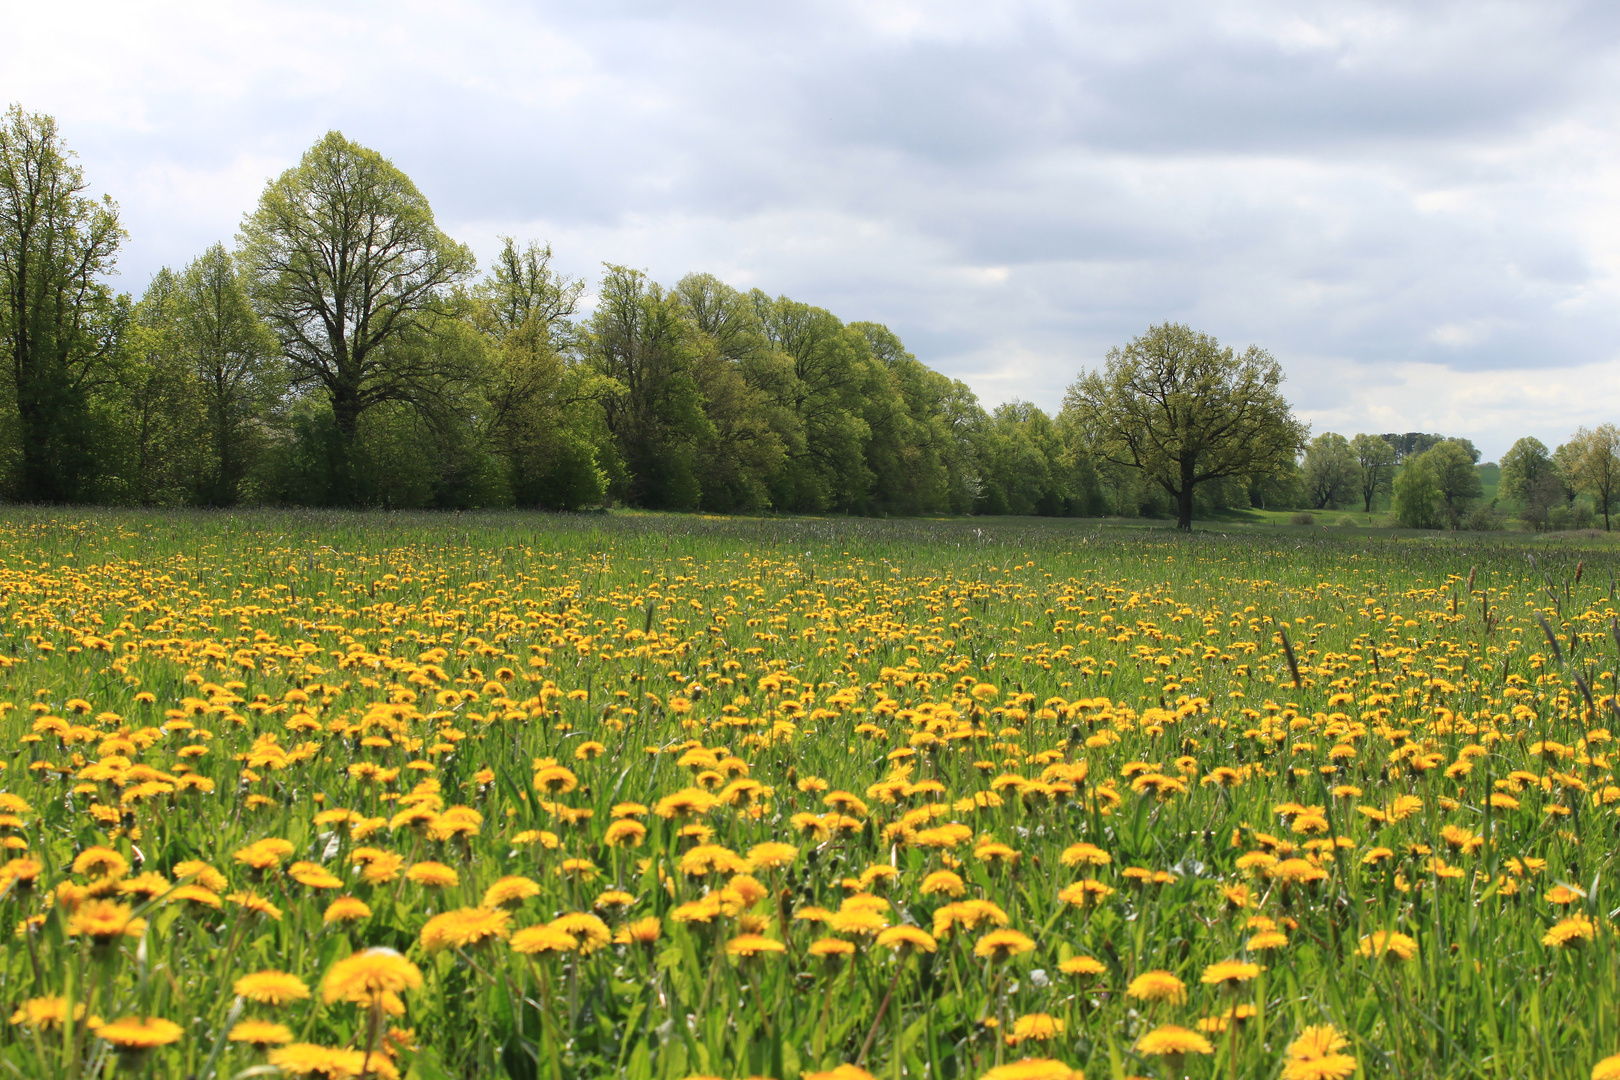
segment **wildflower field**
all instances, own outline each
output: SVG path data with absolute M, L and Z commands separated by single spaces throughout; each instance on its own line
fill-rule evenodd
M 0 1076 L 645 1078 L 866 1076 L 1022 1080 L 1146 1077 L 1620 1077 L 1617 844 L 1615 559 L 1605 545 L 1113 531 L 1077 522 L 904 522 L 617 517 L 174 514 L 7 510 L 0 520 L 0 911 L 5 922 Z

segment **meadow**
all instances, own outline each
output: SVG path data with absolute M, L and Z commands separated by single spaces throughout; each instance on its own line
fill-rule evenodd
M 1619 726 L 1614 549 L 1597 538 L 1353 536 L 1313 529 L 1181 534 L 1057 520 L 716 519 L 693 516 L 394 515 L 305 512 L 161 513 L 6 509 L 0 519 L 0 912 L 5 921 L 0 1076 L 661 1078 L 1068 1080 L 1072 1078 L 1620 1077 L 1620 974 L 1614 925 L 1620 809 L 1611 732 Z

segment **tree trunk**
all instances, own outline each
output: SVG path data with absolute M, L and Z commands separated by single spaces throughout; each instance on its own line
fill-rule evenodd
M 217 506 L 229 506 L 235 503 L 234 478 L 233 474 L 235 466 L 229 421 L 222 406 L 216 421 L 216 437 L 218 444 L 217 476 L 212 486 L 211 502 Z
M 36 361 L 18 382 L 17 403 L 22 455 L 22 497 L 25 502 L 53 504 L 72 501 L 77 493 L 62 453 L 64 442 L 72 437 L 67 409 L 63 407 L 64 387 L 47 372 L 40 372 Z
M 50 460 L 50 423 L 36 403 L 19 394 L 18 412 L 22 458 L 22 473 L 20 491 L 22 501 L 30 503 L 54 503 L 60 501 L 54 468 Z
M 339 505 L 355 505 L 359 496 L 357 479 L 354 468 L 354 458 L 359 419 L 362 411 L 358 388 L 340 386 L 332 389 L 332 403 L 336 433 L 336 444 L 333 449 L 331 494 L 333 503 Z
M 1177 492 L 1178 516 L 1178 530 L 1191 531 L 1193 518 L 1194 472 L 1195 462 L 1185 459 L 1181 464 L 1181 484 Z

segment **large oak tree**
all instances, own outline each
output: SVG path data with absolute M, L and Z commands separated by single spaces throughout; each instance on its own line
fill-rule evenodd
M 1140 469 L 1148 482 L 1160 485 L 1176 502 L 1178 528 L 1191 529 L 1196 487 L 1222 478 L 1263 476 L 1283 470 L 1293 461 L 1308 434 L 1278 390 L 1284 377 L 1280 365 L 1266 352 L 1253 345 L 1240 355 L 1186 326 L 1166 323 L 1109 352 L 1104 369 L 1083 375 L 1066 392 L 1064 408 L 1085 433 L 1093 454 L 1105 461 Z
M 332 131 L 310 148 L 299 163 L 266 186 L 256 210 L 244 219 L 240 235 L 242 261 L 255 307 L 278 338 L 297 384 L 319 386 L 329 399 L 339 443 L 333 493 L 337 502 L 353 497 L 347 482 L 358 424 L 364 412 L 389 401 L 429 408 L 438 392 L 460 375 L 454 351 L 433 347 L 434 324 L 456 314 L 456 300 L 450 287 L 472 274 L 476 264 L 470 250 L 447 237 L 436 224 L 427 200 L 403 172 L 381 155 Z

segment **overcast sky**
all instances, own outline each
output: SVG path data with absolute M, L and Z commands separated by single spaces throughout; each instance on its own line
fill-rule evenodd
M 441 227 L 489 260 L 501 234 L 551 241 L 562 269 L 593 281 L 604 261 L 641 268 L 667 283 L 694 269 L 828 308 L 843 319 L 886 322 L 923 362 L 967 382 L 988 406 L 1019 397 L 1054 411 L 1073 377 L 1155 322 L 1185 322 L 1239 348 L 1258 343 L 1284 364 L 1289 397 L 1317 431 L 1426 431 L 1469 436 L 1492 458 L 1525 433 L 1555 446 L 1578 425 L 1620 418 L 1620 5 L 1595 3 L 1233 2 L 631 3 L 365 2 L 79 3 L 12 9 L 0 78 L 7 99 L 55 115 L 95 189 L 116 198 L 130 234 L 118 285 L 139 294 L 153 272 L 231 238 L 264 185 L 331 127 L 390 156 L 430 198 Z

